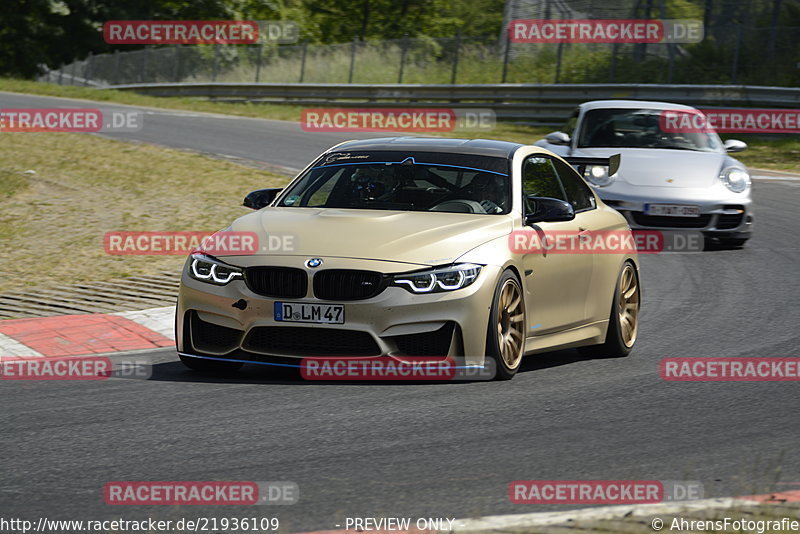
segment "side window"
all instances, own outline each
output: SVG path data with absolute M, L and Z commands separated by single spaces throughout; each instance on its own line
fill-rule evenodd
M 530 195 L 541 197 L 548 197 L 563 200 L 567 200 L 566 194 L 560 183 L 556 170 L 551 159 L 546 157 L 538 156 L 530 156 L 523 163 L 522 175 L 523 189 L 526 210 L 530 211 L 531 207 L 528 203 L 527 198 Z
M 555 166 L 567 195 L 567 200 L 572 204 L 573 208 L 576 212 L 582 210 L 592 209 L 596 207 L 595 198 L 589 186 L 586 184 L 573 167 L 559 160 L 552 160 Z

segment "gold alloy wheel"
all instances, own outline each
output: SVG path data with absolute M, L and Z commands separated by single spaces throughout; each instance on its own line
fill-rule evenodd
M 524 343 L 524 320 L 525 316 L 520 287 L 514 279 L 507 279 L 502 287 L 498 304 L 498 316 L 497 325 L 499 350 L 505 364 L 510 370 L 518 367 L 522 358 Z
M 618 313 L 621 338 L 625 346 L 629 348 L 635 343 L 638 329 L 638 316 L 640 304 L 640 300 L 639 287 L 633 265 L 626 264 L 621 276 L 618 298 Z

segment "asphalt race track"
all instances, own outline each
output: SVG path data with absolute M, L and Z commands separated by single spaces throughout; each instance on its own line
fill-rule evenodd
M 583 360 L 572 350 L 528 358 L 514 381 L 434 384 L 324 384 L 300 381 L 290 371 L 251 366 L 234 378 L 207 378 L 185 369 L 173 349 L 126 357 L 146 358 L 154 364 L 151 380 L 119 379 L 90 382 L 0 382 L 0 503 L 19 517 L 61 519 L 240 517 L 279 517 L 282 530 L 301 531 L 337 528 L 347 516 L 463 517 L 554 510 L 557 506 L 510 504 L 506 491 L 510 481 L 526 479 L 700 480 L 708 497 L 754 494 L 800 488 L 800 458 L 795 454 L 800 438 L 798 382 L 663 382 L 658 375 L 658 362 L 665 357 L 722 356 L 800 356 L 800 237 L 797 232 L 800 181 L 757 181 L 754 187 L 756 234 L 743 250 L 642 256 L 643 309 L 637 349 L 626 359 Z M 147 116 L 144 130 L 127 136 L 171 146 L 213 152 L 298 168 L 343 136 L 305 133 L 294 123 L 166 113 Z M 107 506 L 101 491 L 105 482 L 140 480 L 294 481 L 300 486 L 300 503 L 290 507 L 149 507 Z M 57 99 L 0 94 L 0 107 L 78 107 Z

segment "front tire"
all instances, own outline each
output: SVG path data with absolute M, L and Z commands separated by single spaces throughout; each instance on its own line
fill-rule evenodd
M 237 371 L 243 366 L 243 362 L 232 362 L 193 357 L 180 355 L 180 359 L 185 366 L 192 370 L 207 374 L 229 374 Z
M 618 278 L 613 299 L 605 342 L 601 344 L 584 347 L 578 349 L 583 356 L 595 358 L 615 358 L 627 356 L 632 350 L 638 336 L 638 317 L 641 303 L 639 282 L 637 270 L 631 262 L 626 262 Z
M 486 354 L 493 359 L 496 368 L 495 379 L 500 380 L 510 380 L 517 372 L 520 366 L 524 350 L 525 332 L 525 308 L 521 284 L 516 276 L 512 271 L 506 270 L 501 277 L 494 293 L 487 332 Z

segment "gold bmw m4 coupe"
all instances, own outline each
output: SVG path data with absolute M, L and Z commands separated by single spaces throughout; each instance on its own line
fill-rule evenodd
M 176 312 L 176 344 L 181 360 L 192 369 L 208 372 L 237 370 L 243 363 L 297 365 L 306 357 L 453 357 L 466 367 L 482 368 L 491 365 L 495 379 L 511 379 L 527 355 L 571 347 L 596 356 L 625 356 L 634 348 L 641 297 L 636 247 L 601 252 L 573 246 L 555 247 L 553 236 L 613 235 L 631 236 L 625 217 L 604 204 L 571 165 L 608 165 L 613 175 L 619 159 L 573 158 L 568 161 L 543 148 L 499 141 L 399 137 L 344 142 L 321 154 L 284 189 L 262 189 L 246 195 L 244 206 L 254 209 L 223 231 L 256 236 L 259 247 L 246 253 L 227 250 L 197 251 L 186 260 Z M 277 240 L 281 247 L 260 246 Z

